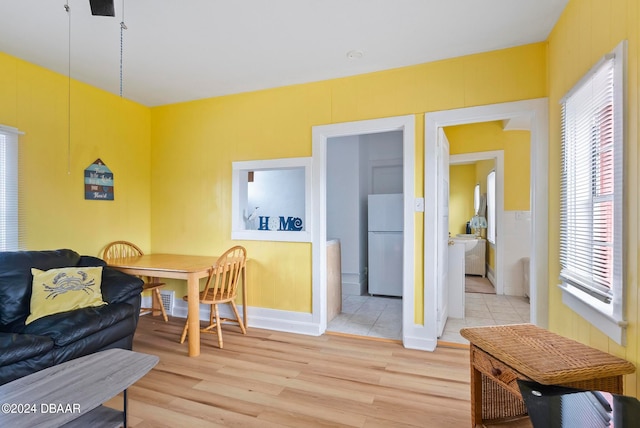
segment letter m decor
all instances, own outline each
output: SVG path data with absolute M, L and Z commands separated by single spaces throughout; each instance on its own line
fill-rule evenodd
M 292 231 L 302 231 L 302 220 L 299 218 L 287 217 L 287 219 L 283 216 L 279 216 L 280 224 L 279 230 Z

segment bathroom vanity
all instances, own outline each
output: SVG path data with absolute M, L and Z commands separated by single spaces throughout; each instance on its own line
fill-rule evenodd
M 471 234 L 460 234 L 453 238 L 454 242 L 464 244 L 465 252 L 465 275 L 478 275 L 484 277 L 486 276 L 486 240 L 482 238 L 479 238 Z

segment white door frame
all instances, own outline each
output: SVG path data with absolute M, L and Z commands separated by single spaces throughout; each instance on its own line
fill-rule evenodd
M 467 163 L 473 163 L 483 160 L 495 160 L 496 182 L 496 234 L 499 238 L 502 232 L 502 228 L 504 217 L 504 150 L 498 150 L 496 151 L 475 152 L 453 155 L 450 156 L 450 165 L 457 165 Z M 496 245 L 495 274 L 495 284 L 496 294 L 500 295 L 504 294 L 504 243 L 499 243 Z
M 457 125 L 526 117 L 531 121 L 531 209 L 532 213 L 531 230 L 530 288 L 531 322 L 542 327 L 548 326 L 548 174 L 548 143 L 549 137 L 548 98 L 536 99 L 442 111 L 425 114 L 425 178 L 424 191 L 427 196 L 437 194 L 436 160 L 436 148 L 439 128 Z M 436 274 L 437 250 L 438 241 L 436 237 L 436 208 L 425 203 L 424 228 L 425 256 L 424 265 L 424 311 L 426 340 L 437 340 Z
M 437 306 L 437 331 L 439 336 L 443 333 L 449 313 L 449 306 L 448 304 L 451 293 L 450 280 L 449 245 L 451 241 L 449 230 L 449 223 L 450 207 L 449 203 L 450 187 L 450 144 L 444 131 L 441 127 L 438 132 L 437 159 L 437 170 L 436 174 L 438 183 L 438 192 L 435 199 L 436 203 L 437 216 L 436 235 L 439 241 L 438 252 L 438 266 L 439 270 L 438 282 L 436 286 Z M 446 222 L 444 218 L 446 214 Z
M 403 131 L 403 185 L 404 205 L 403 260 L 403 342 L 407 347 L 407 335 L 411 336 L 414 319 L 414 298 L 415 294 L 414 265 L 415 217 L 414 213 L 415 181 L 415 115 L 402 116 L 317 126 L 312 127 L 312 155 L 313 159 L 312 176 L 312 209 L 314 221 L 312 227 L 312 322 L 318 326 L 318 334 L 326 332 L 327 321 L 326 219 L 327 140 L 331 138 L 394 131 Z

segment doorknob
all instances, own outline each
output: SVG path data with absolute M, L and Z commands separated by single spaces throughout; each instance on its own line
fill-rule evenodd
M 455 243 L 453 240 L 448 240 L 448 246 L 452 246 L 456 244 Z

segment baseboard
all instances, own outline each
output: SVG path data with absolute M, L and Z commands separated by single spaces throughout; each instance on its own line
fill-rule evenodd
M 248 307 L 248 327 L 292 333 L 316 336 L 323 334 L 320 330 L 320 325 L 314 322 L 312 314 L 263 308 Z M 435 351 L 437 344 L 437 340 L 428 340 L 423 338 L 426 336 L 423 325 L 414 325 L 410 330 L 403 333 L 403 346 L 406 348 L 427 351 Z M 173 310 L 174 316 L 185 319 L 187 315 L 187 303 L 182 300 L 175 301 Z M 209 319 L 210 310 L 208 305 L 200 305 L 200 319 L 204 321 Z M 220 314 L 224 317 L 229 317 L 233 314 L 226 304 L 220 307 Z M 242 313 L 242 307 L 240 304 L 237 309 Z
M 427 351 L 431 352 L 435 350 L 437 345 L 437 339 L 433 340 L 429 339 L 424 339 L 427 335 L 425 331 L 425 327 L 422 325 L 415 324 L 408 329 L 404 329 L 403 334 L 403 345 L 405 348 L 418 350 Z
M 342 274 L 342 295 L 367 295 L 367 284 L 364 276 L 356 274 Z
M 428 340 L 421 337 L 413 336 L 404 336 L 403 345 L 405 348 L 418 350 L 427 351 L 431 352 L 435 350 L 437 345 L 437 340 Z
M 321 334 L 319 327 L 313 320 L 311 313 L 304 313 L 253 307 L 249 307 L 247 316 L 248 318 L 248 327 L 293 333 L 317 336 Z M 183 301 L 175 301 L 173 310 L 174 316 L 186 319 L 187 315 L 187 303 Z M 200 320 L 205 321 L 209 319 L 210 313 L 210 307 L 207 305 L 200 305 Z M 223 317 L 232 317 L 232 312 L 227 305 L 220 305 L 220 315 Z M 238 305 L 238 310 L 241 314 L 243 310 L 242 305 Z
M 367 293 L 366 283 L 352 283 L 342 282 L 342 294 L 350 296 L 357 296 L 366 295 Z
M 486 271 L 487 275 L 486 275 L 488 280 L 489 280 L 494 287 L 496 289 L 495 274 L 494 270 L 491 267 L 487 265 Z

